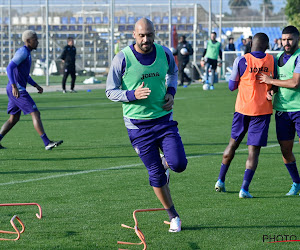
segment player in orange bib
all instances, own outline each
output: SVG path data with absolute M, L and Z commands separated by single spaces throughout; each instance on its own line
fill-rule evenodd
M 218 180 L 215 186 L 215 190 L 221 192 L 225 192 L 225 177 L 231 162 L 234 158 L 235 152 L 239 146 L 245 135 L 248 131 L 247 146 L 248 144 L 248 158 L 246 162 L 246 168 L 243 181 L 239 195 L 240 198 L 250 198 L 254 197 L 249 192 L 249 187 L 257 167 L 261 147 L 267 145 L 268 132 L 270 120 L 272 113 L 272 108 L 271 85 L 261 84 L 257 77 L 262 72 L 270 76 L 275 76 L 275 61 L 274 57 L 264 52 L 268 49 L 269 39 L 267 35 L 263 33 L 258 33 L 254 36 L 250 53 L 237 58 L 234 63 L 233 69 L 229 83 L 229 89 L 232 91 L 238 88 L 239 91 L 236 99 L 235 110 L 232 126 L 230 141 L 223 154 L 222 163 Z

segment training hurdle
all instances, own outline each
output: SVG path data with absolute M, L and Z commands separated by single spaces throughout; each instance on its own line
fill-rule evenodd
M 117 244 L 134 245 L 144 245 L 144 246 L 143 250 L 145 250 L 147 249 L 147 245 L 145 239 L 145 237 L 141 230 L 140 230 L 138 226 L 138 222 L 136 217 L 136 213 L 143 212 L 160 211 L 165 211 L 165 209 L 163 208 L 152 208 L 148 209 L 138 209 L 133 212 L 133 217 L 135 224 L 135 226 L 133 227 L 128 226 L 124 224 L 121 224 L 122 227 L 135 230 L 136 235 L 138 236 L 141 241 L 142 242 L 136 243 L 120 241 L 117 241 Z M 170 224 L 170 222 L 166 221 L 163 222 L 166 224 Z M 126 250 L 124 249 L 120 249 L 119 247 L 119 250 Z
M 25 226 L 24 224 L 17 215 L 14 215 L 10 221 L 11 224 L 15 231 L 8 231 L 0 230 L 0 233 L 9 234 L 17 234 L 17 237 L 14 239 L 0 238 L 0 240 L 5 240 L 10 241 L 8 240 L 14 241 L 19 240 L 21 233 L 23 233 L 25 230 Z M 43 218 L 42 217 L 42 211 L 41 206 L 37 203 L 8 203 L 4 204 L 0 204 L 0 206 L 27 206 L 34 205 L 38 206 L 39 212 L 40 213 L 36 213 L 36 217 L 39 219 Z M 22 227 L 21 231 L 17 228 L 14 222 L 14 220 L 17 220 L 21 226 Z

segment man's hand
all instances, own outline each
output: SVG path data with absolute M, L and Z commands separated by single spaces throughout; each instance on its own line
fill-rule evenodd
M 12 93 L 15 98 L 18 98 L 20 95 L 20 93 L 16 85 L 14 84 L 12 84 Z
M 274 94 L 274 90 L 272 89 L 268 91 L 267 92 L 267 100 L 272 101 L 272 98 Z
M 272 75 L 270 75 L 270 78 L 268 75 L 261 73 L 259 73 L 261 74 L 257 76 L 257 78 L 260 82 L 261 83 L 272 84 L 271 82 L 273 78 L 272 79 Z
M 172 110 L 174 102 L 174 97 L 170 94 L 167 93 L 165 96 L 165 101 L 167 102 L 163 105 L 163 109 L 167 111 L 168 111 Z
M 37 88 L 39 94 L 42 94 L 43 93 L 43 89 L 44 88 L 40 87 L 37 83 L 35 87 Z
M 138 99 L 147 99 L 151 92 L 152 91 L 148 88 L 144 88 L 145 83 L 143 81 L 142 84 L 135 90 L 134 94 L 136 98 L 136 99 L 140 100 Z

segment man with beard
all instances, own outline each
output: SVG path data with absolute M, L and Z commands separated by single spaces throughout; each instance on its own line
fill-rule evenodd
M 106 86 L 106 94 L 109 100 L 123 102 L 123 113 L 125 125 L 132 145 L 148 170 L 150 184 L 153 188 L 156 195 L 168 213 L 171 222 L 169 232 L 177 232 L 181 231 L 181 221 L 172 201 L 168 184 L 168 168 L 176 172 L 181 172 L 185 170 L 187 165 L 187 161 L 183 145 L 177 127 L 177 122 L 172 119 L 172 111 L 177 84 L 177 76 L 178 70 L 173 55 L 169 49 L 154 43 L 155 33 L 153 23 L 145 18 L 141 18 L 135 25 L 133 36 L 135 40 L 134 44 L 126 47 L 114 57 L 108 76 Z M 159 148 L 165 155 L 160 157 Z
M 300 180 L 295 157 L 292 151 L 294 143 L 295 131 L 300 137 L 300 62 L 299 36 L 299 32 L 297 28 L 293 26 L 286 26 L 282 32 L 282 44 L 285 50 L 277 55 L 277 61 L 278 79 L 273 79 L 262 73 L 259 78 L 261 82 L 278 86 L 278 91 L 275 95 L 273 107 L 276 111 L 275 117 L 276 121 L 276 128 L 277 138 L 280 145 L 284 163 L 288 170 L 293 182 L 291 189 L 286 195 L 297 195 L 300 189 Z

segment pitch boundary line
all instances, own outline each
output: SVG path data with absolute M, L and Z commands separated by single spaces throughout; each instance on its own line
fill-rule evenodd
M 124 165 L 107 168 L 101 169 L 97 169 L 87 170 L 69 173 L 61 174 L 57 175 L 53 175 L 32 179 L 30 179 L 18 181 L 13 181 L 4 183 L 0 183 L 0 186 L 5 186 L 19 184 L 32 182 L 57 178 L 69 176 L 73 176 L 82 174 L 86 174 L 96 172 L 106 171 L 124 169 L 132 167 L 142 166 L 144 164 L 140 163 L 135 164 L 125 165 Z M 215 153 L 210 153 L 192 156 L 188 156 L 187 159 L 200 158 L 206 156 L 219 155 L 224 153 L 222 152 L 219 152 Z M 279 146 L 279 144 L 274 144 L 261 148 L 270 148 Z M 235 152 L 239 152 L 248 151 L 248 149 L 240 149 Z

